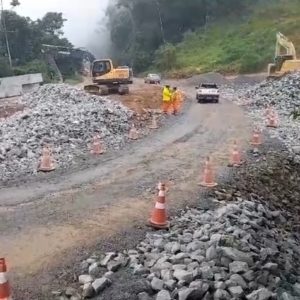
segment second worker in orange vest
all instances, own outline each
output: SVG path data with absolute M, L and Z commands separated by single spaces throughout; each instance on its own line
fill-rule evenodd
M 182 100 L 182 96 L 181 92 L 176 88 L 178 87 L 174 87 L 173 89 L 172 100 L 172 105 L 173 113 L 174 115 L 178 114 L 181 108 Z

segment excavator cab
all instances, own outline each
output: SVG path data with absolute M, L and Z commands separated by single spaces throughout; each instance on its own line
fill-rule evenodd
M 99 76 L 102 76 L 110 72 L 112 68 L 111 63 L 109 60 L 97 60 L 99 61 L 95 61 L 92 66 L 92 77 L 95 78 Z

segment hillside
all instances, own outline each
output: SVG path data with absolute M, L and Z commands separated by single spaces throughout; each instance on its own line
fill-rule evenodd
M 183 41 L 176 46 L 176 55 L 177 67 L 175 71 L 168 72 L 175 77 L 189 76 L 188 75 L 210 71 L 217 71 L 225 73 L 247 73 L 267 70 L 267 64 L 273 60 L 275 47 L 276 32 L 280 31 L 293 41 L 300 55 L 300 1 L 280 1 L 280 3 L 265 6 L 260 6 L 256 7 L 249 19 L 243 22 L 224 22 L 216 23 L 210 26 L 205 34 L 203 30 L 186 35 Z
M 300 50 L 300 0 L 231 0 L 225 1 L 213 0 L 209 1 L 201 0 L 156 0 L 157 7 L 152 1 L 142 0 L 111 0 L 107 13 L 113 48 L 111 52 L 115 59 L 123 64 L 130 64 L 134 68 L 136 73 L 148 71 L 157 71 L 179 77 L 210 71 L 217 71 L 225 73 L 246 73 L 267 70 L 267 64 L 273 61 L 275 43 L 275 34 L 278 30 L 295 42 L 296 47 Z

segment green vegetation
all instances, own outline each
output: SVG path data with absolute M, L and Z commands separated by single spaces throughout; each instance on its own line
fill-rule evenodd
M 216 21 L 224 17 L 236 19 L 241 15 L 249 15 L 251 5 L 261 0 L 258 0 L 170 0 L 110 0 L 110 5 L 107 10 L 108 24 L 110 30 L 114 53 L 115 58 L 122 64 L 129 64 L 138 72 L 144 71 L 152 65 L 154 58 L 158 68 L 169 67 L 169 63 L 163 59 L 169 60 L 171 47 L 170 44 L 174 45 L 181 41 L 187 31 L 195 31 L 206 26 L 208 20 Z
M 109 26 L 114 47 L 115 57 L 125 63 L 132 64 L 136 72 L 143 72 L 150 68 L 178 77 L 183 77 L 202 72 L 215 71 L 226 73 L 248 73 L 266 70 L 267 64 L 272 62 L 274 56 L 276 32 L 280 31 L 291 39 L 300 52 L 300 0 L 230 0 L 226 1 L 216 0 L 207 1 L 201 0 L 111 0 L 111 5 L 108 10 Z M 159 16 L 161 17 L 163 23 L 160 23 Z
M 62 13 L 52 12 L 46 13 L 44 17 L 35 21 L 19 15 L 11 9 L 1 11 L 0 22 L 0 77 L 16 75 L 21 75 L 29 73 L 42 73 L 45 82 L 55 82 L 60 78 L 56 72 L 56 63 L 64 79 L 78 80 L 77 73 L 81 70 L 82 64 L 82 60 L 84 56 L 92 56 L 90 53 L 73 48 L 72 44 L 64 37 L 62 29 L 66 20 L 63 18 Z M 11 2 L 12 7 L 23 5 L 17 0 Z M 70 51 L 70 55 L 60 54 L 64 52 Z M 51 45 L 56 47 L 47 47 L 44 45 Z M 58 46 L 63 48 L 56 48 Z
M 217 23 L 211 26 L 205 34 L 202 30 L 186 35 L 183 41 L 177 45 L 177 65 L 180 66 L 178 71 L 171 73 L 175 76 L 187 76 L 192 74 L 210 71 L 217 71 L 225 73 L 248 73 L 266 70 L 267 64 L 272 62 L 275 49 L 275 35 L 277 31 L 281 31 L 293 41 L 297 49 L 300 51 L 300 29 L 298 25 L 300 22 L 300 1 L 285 1 L 281 3 L 257 7 L 251 16 L 244 22 L 235 22 L 235 24 L 230 24 L 223 22 Z
M 50 82 L 54 82 L 57 80 L 55 72 L 45 61 L 40 59 L 36 59 L 24 64 L 17 67 L 13 67 L 12 71 L 13 75 L 17 76 L 20 75 L 38 73 L 42 73 L 43 75 L 44 82 L 48 83 Z

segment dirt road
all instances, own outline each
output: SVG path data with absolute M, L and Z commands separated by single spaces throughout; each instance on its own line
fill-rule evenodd
M 187 104 L 185 113 L 180 116 L 170 116 L 165 126 L 142 140 L 134 143 L 117 153 L 109 153 L 95 162 L 94 166 L 58 177 L 0 190 L 0 254 L 8 259 L 16 289 L 22 290 L 23 299 L 43 299 L 32 296 L 30 281 L 37 280 L 46 285 L 52 283 L 51 270 L 71 259 L 81 249 L 92 249 L 97 242 L 110 238 L 124 231 L 129 232 L 132 228 L 144 227 L 152 206 L 158 180 L 166 180 L 171 187 L 168 196 L 170 208 L 174 209 L 199 202 L 202 189 L 198 184 L 205 157 L 210 154 L 218 169 L 226 165 L 230 146 L 235 138 L 245 145 L 249 135 L 249 127 L 240 108 L 223 98 L 219 105 L 198 105 L 194 100 Z M 188 87 L 182 87 L 189 97 L 193 98 L 194 90 Z M 28 289 L 31 296 L 24 294 Z M 134 236 L 126 237 L 135 240 Z M 80 256 L 84 256 L 84 252 L 80 252 Z

